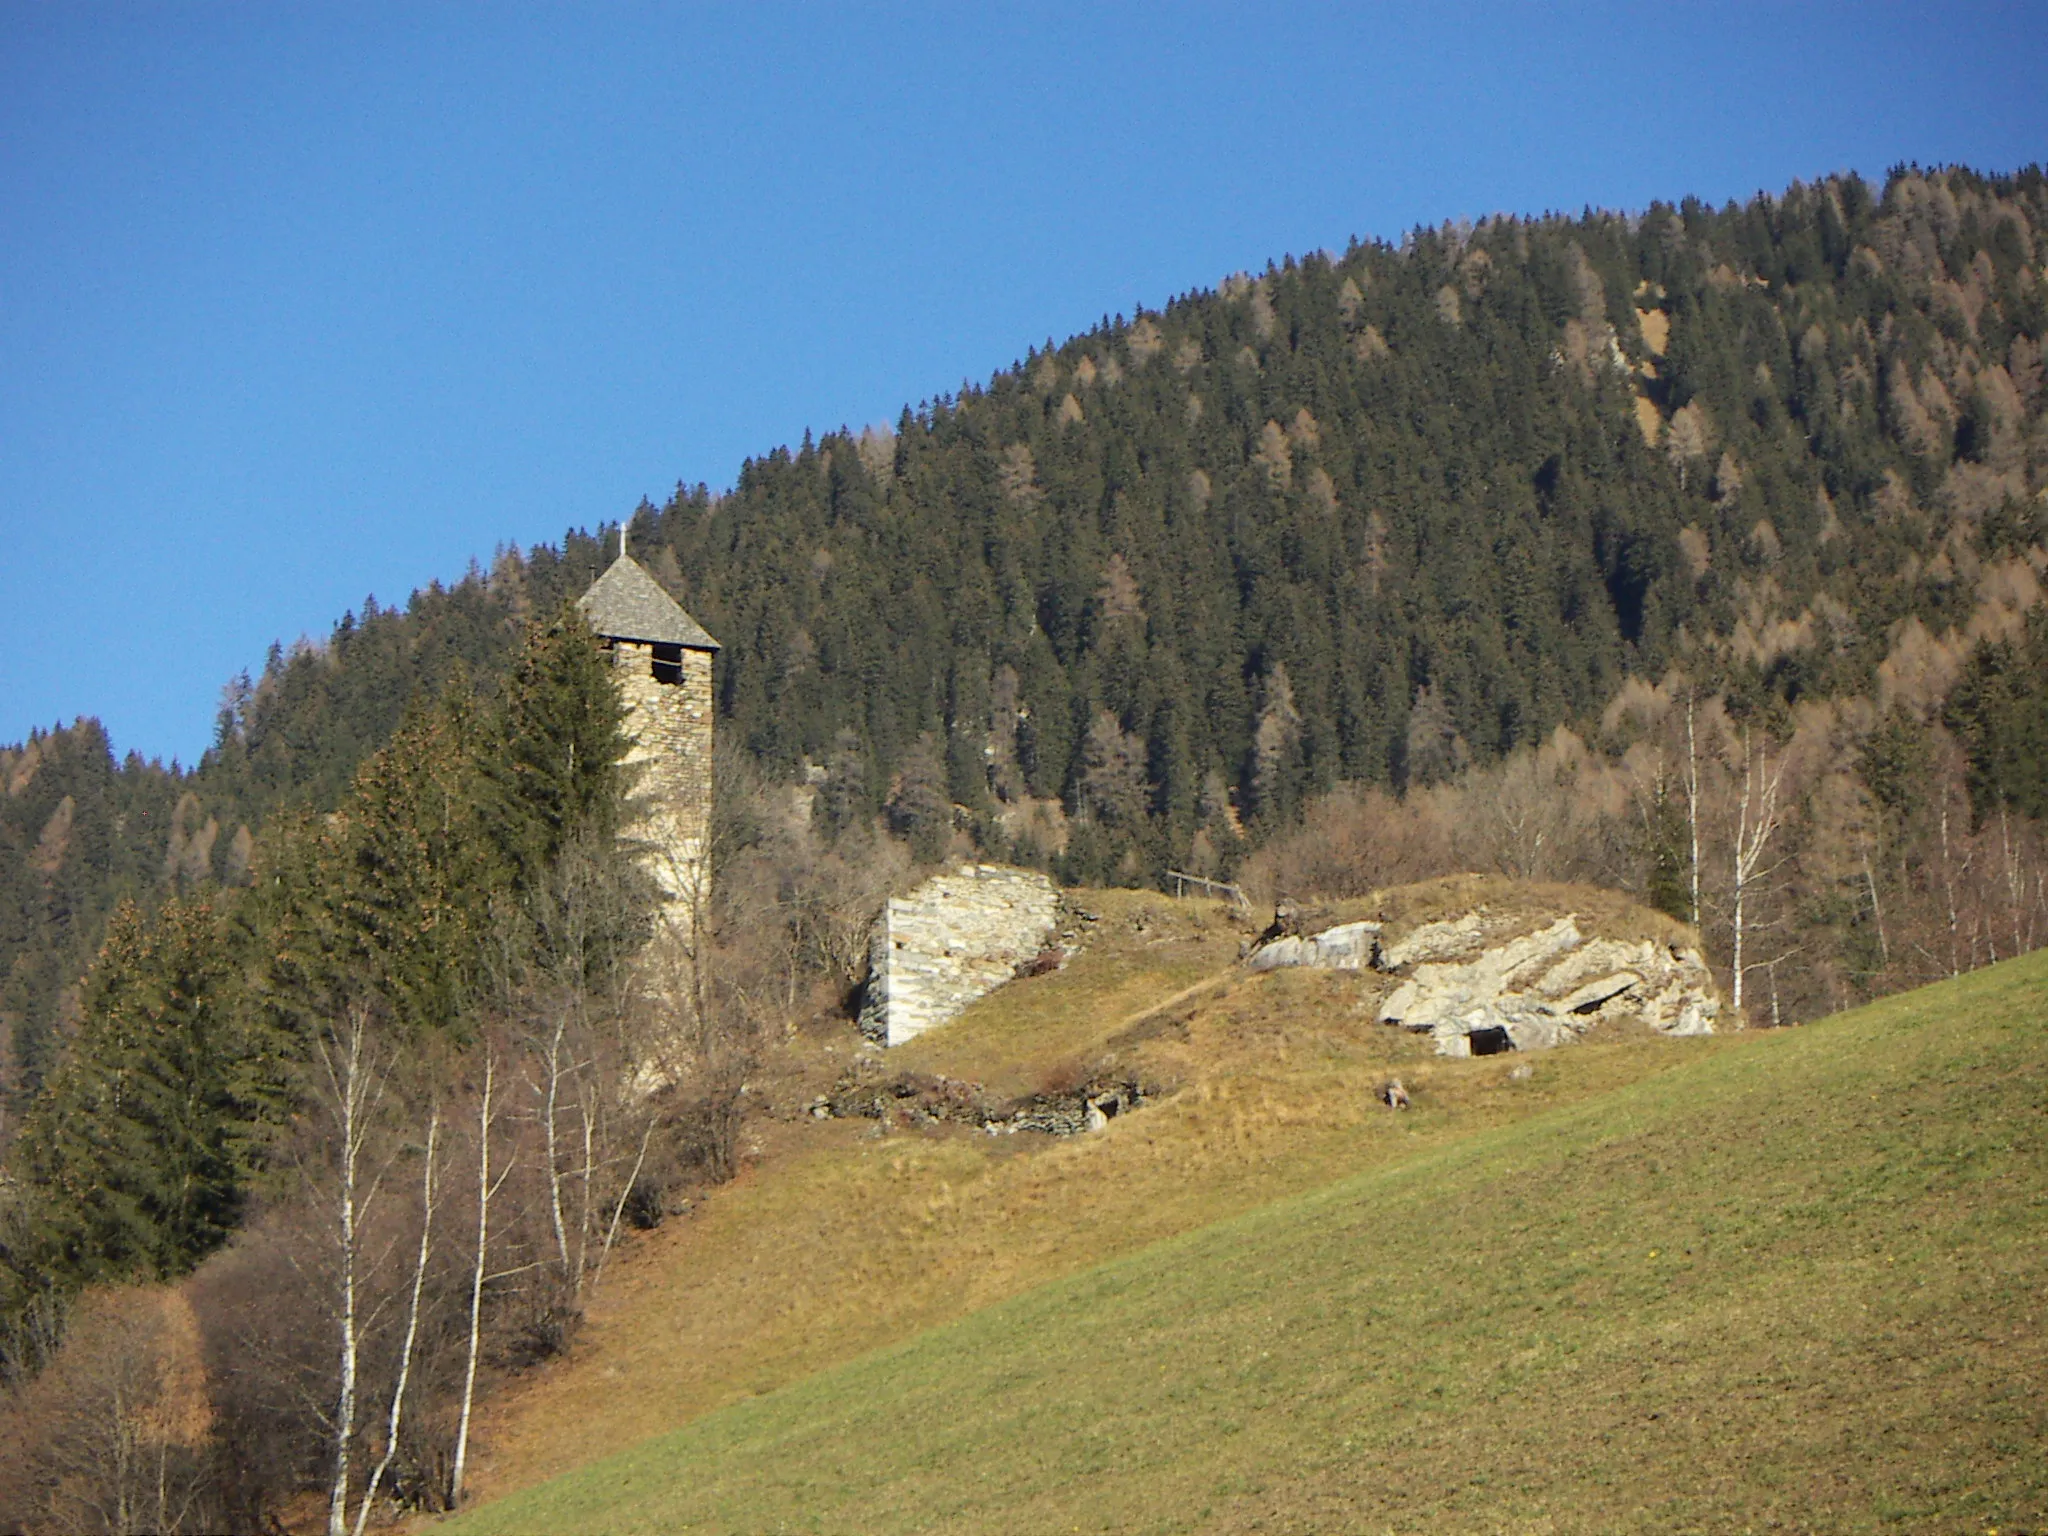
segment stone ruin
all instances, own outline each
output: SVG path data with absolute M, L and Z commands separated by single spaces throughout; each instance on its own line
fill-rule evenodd
M 1457 1057 L 1546 1048 L 1570 1042 L 1603 1021 L 1633 1017 L 1662 1035 L 1681 1036 L 1712 1034 L 1722 1006 L 1700 951 L 1652 940 L 1587 937 L 1572 913 L 1534 931 L 1510 937 L 1482 909 L 1451 920 L 1426 923 L 1393 942 L 1383 942 L 1383 924 L 1350 922 L 1310 936 L 1281 935 L 1248 956 L 1250 968 L 1308 967 L 1375 972 L 1399 979 L 1377 1009 L 1380 1021 L 1431 1034 L 1439 1054 Z
M 908 895 L 889 900 L 871 931 L 869 976 L 859 1017 L 862 1033 L 885 1046 L 899 1045 L 954 1017 L 1038 957 L 1059 921 L 1060 891 L 1044 873 L 1010 866 L 967 864 L 927 880 Z
M 979 1083 L 914 1072 L 887 1075 L 873 1057 L 856 1062 L 830 1093 L 813 1098 L 806 1108 L 815 1119 L 871 1119 L 881 1127 L 953 1124 L 970 1127 L 992 1136 L 1034 1132 L 1061 1138 L 1098 1131 L 1120 1115 L 1141 1108 L 1160 1092 L 1158 1085 L 1127 1073 L 1102 1073 L 1071 1089 L 1049 1089 L 1006 1100 L 990 1099 Z

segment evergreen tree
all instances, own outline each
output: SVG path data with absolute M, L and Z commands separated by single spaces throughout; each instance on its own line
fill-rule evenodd
M 281 1112 L 288 1050 L 242 1007 L 230 936 L 210 900 L 172 898 L 153 917 L 128 904 L 116 915 L 86 995 L 84 1029 L 27 1120 L 13 1158 L 26 1187 L 23 1224 L 9 1255 L 10 1310 L 36 1289 L 126 1278 L 165 1279 L 182 1273 L 226 1239 L 238 1221 L 261 1145 L 262 1128 Z
M 459 677 L 437 702 L 416 703 L 392 742 L 364 763 L 340 808 L 317 827 L 314 846 L 289 886 L 288 911 L 279 928 L 279 953 L 294 956 L 301 1019 L 328 1015 L 343 996 L 373 991 L 403 1029 L 445 1028 L 455 1023 L 473 984 L 493 893 L 506 887 L 516 866 L 485 825 L 482 763 L 489 738 Z
M 483 757 L 492 831 L 520 886 L 535 886 L 568 846 L 580 838 L 607 840 L 618 833 L 630 785 L 623 760 L 628 747 L 624 704 L 614 684 L 608 658 L 573 605 L 564 604 L 546 623 L 531 627 L 508 683 L 504 703 Z
M 1973 652 L 1948 706 L 1947 721 L 1968 750 L 1970 796 L 1980 818 L 2002 805 L 2035 819 L 2048 819 L 2048 612 L 2036 607 L 2021 637 L 1982 643 Z
M 866 760 L 858 735 L 849 728 L 842 728 L 835 736 L 818 797 L 818 812 L 822 823 L 830 836 L 836 837 L 872 810 L 868 798 Z

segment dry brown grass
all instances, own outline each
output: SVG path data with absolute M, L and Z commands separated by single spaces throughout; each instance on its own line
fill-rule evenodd
M 1058 1064 L 1107 1056 L 1180 1090 L 1086 1138 L 992 1137 L 955 1126 L 881 1132 L 874 1121 L 811 1121 L 792 1112 L 754 1124 L 755 1150 L 741 1178 L 615 1260 L 571 1357 L 514 1384 L 485 1414 L 480 1487 L 487 1497 L 536 1483 L 735 1401 L 780 1386 L 1117 1254 L 1561 1103 L 1577 1101 L 1720 1049 L 1722 1042 L 1612 1039 L 1543 1057 L 1526 1080 L 1509 1079 L 1512 1058 L 1440 1061 L 1422 1040 L 1370 1022 L 1382 979 L 1300 971 L 1249 975 L 1230 968 L 1243 934 L 1218 908 L 1134 893 L 1089 893 L 1079 901 L 1100 915 L 1093 946 L 1062 973 L 1013 984 L 953 1024 L 889 1054 L 888 1063 L 1029 1090 Z M 1475 891 L 1506 905 L 1502 883 L 1441 883 L 1382 902 L 1413 922 Z M 801 1037 L 790 1050 L 844 1063 L 853 1046 L 850 1028 L 837 1039 Z M 1375 1089 L 1396 1071 L 1414 1094 L 1415 1109 L 1397 1115 L 1378 1104 Z M 1600 920 L 1601 905 L 1568 887 L 1582 919 Z
M 1037 1091 L 1046 1072 L 1083 1061 L 1134 1019 L 1174 995 L 1228 973 L 1252 929 L 1231 920 L 1226 904 L 1212 900 L 1176 900 L 1153 892 L 1114 890 L 1077 893 L 1071 904 L 1093 915 L 1082 951 L 1060 972 L 1003 988 L 979 1001 L 953 1022 L 888 1053 L 889 1066 L 980 1082 L 992 1097 L 1001 1098 Z

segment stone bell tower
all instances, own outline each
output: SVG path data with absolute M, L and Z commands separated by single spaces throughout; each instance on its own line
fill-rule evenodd
M 661 919 L 670 933 L 686 941 L 692 934 L 694 913 L 708 896 L 713 737 L 712 660 L 720 645 L 669 596 L 647 571 L 625 553 L 623 528 L 620 555 L 577 602 L 582 612 L 612 657 L 627 710 L 626 729 L 632 741 L 624 761 L 642 767 L 635 790 L 643 808 L 623 834 L 643 845 L 646 866 L 661 892 Z

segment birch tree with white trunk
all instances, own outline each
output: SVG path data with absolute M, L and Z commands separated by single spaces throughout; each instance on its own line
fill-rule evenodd
M 430 1112 L 424 1146 L 419 1240 L 412 1275 L 398 1367 L 389 1402 L 382 1454 L 364 1488 L 353 1529 L 353 1536 L 363 1536 L 380 1487 L 397 1452 L 412 1365 L 416 1347 L 424 1284 L 432 1250 L 433 1227 L 437 1204 L 437 1148 L 440 1126 L 440 1110 L 437 1103 Z
M 358 1411 L 358 1380 L 363 1327 L 361 1296 L 365 1279 L 362 1239 L 365 1218 L 381 1183 L 381 1171 L 367 1167 L 370 1135 L 386 1086 L 387 1064 L 380 1058 L 371 1039 L 370 1007 L 356 1000 L 347 1004 L 331 1030 L 317 1037 L 313 1046 L 321 1076 L 317 1081 L 334 1131 L 335 1181 L 332 1197 L 337 1248 L 337 1384 L 330 1426 L 331 1456 L 326 1525 L 327 1536 L 350 1536 L 347 1516 Z
M 1774 841 L 1782 825 L 1781 793 L 1786 762 L 1782 753 L 1774 763 L 1767 747 L 1756 749 L 1746 728 L 1742 735 L 1743 766 L 1732 833 L 1732 862 L 1730 887 L 1732 1003 L 1738 1015 L 1743 1010 L 1747 964 L 1746 950 L 1753 921 L 1753 905 L 1761 888 L 1783 861 L 1771 862 Z
M 492 1174 L 491 1140 L 495 1121 L 496 1052 L 486 1045 L 483 1080 L 477 1115 L 477 1224 L 470 1279 L 464 1371 L 449 1489 L 449 1507 L 459 1508 L 464 1494 L 468 1448 L 481 1346 L 484 1284 L 487 1276 L 491 1202 L 511 1170 L 509 1165 Z

